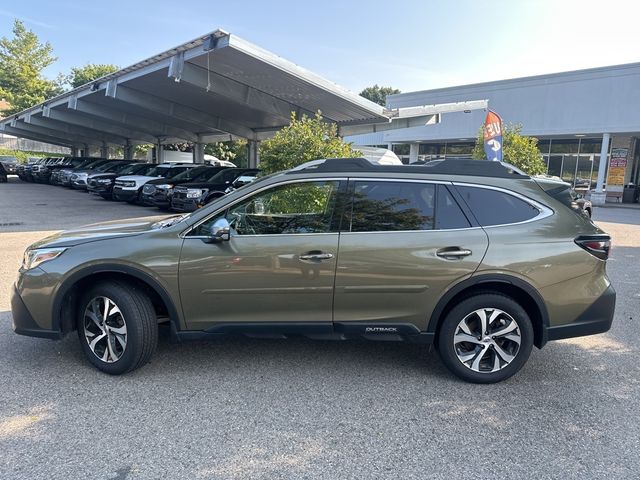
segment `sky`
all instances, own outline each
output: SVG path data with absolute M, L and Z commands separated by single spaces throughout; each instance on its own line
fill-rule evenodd
M 547 0 L 473 1 L 462 0 L 312 1 L 180 0 L 111 0 L 105 3 L 76 0 L 1 0 L 0 5 L 0 36 L 10 36 L 14 19 L 20 19 L 44 41 L 51 43 L 58 60 L 44 72 L 51 78 L 88 63 L 110 63 L 124 67 L 219 28 L 226 30 L 279 55 L 356 92 L 374 84 L 392 86 L 405 92 L 640 61 L 640 2 L 616 0 L 600 1 Z

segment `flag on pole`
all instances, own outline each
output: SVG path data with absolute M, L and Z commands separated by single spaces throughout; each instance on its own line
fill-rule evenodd
M 484 127 L 484 149 L 488 160 L 493 161 L 503 161 L 503 152 L 502 119 L 498 114 L 490 110 L 489 110 L 486 117 Z

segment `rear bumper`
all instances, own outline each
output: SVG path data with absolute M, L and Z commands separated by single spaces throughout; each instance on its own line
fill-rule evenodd
M 600 297 L 577 318 L 570 324 L 555 326 L 547 328 L 547 340 L 555 340 L 597 334 L 607 332 L 611 327 L 615 311 L 616 293 L 611 284 Z
M 63 338 L 61 332 L 52 330 L 47 330 L 40 327 L 33 318 L 14 285 L 11 298 L 12 323 L 12 327 L 15 333 L 21 335 L 44 338 L 55 339 Z

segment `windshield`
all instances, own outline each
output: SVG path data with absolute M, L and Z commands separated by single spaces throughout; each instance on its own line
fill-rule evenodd
M 176 181 L 187 180 L 194 180 L 201 177 L 205 175 L 209 175 L 217 172 L 219 169 L 208 166 L 201 166 L 199 167 L 191 168 L 187 170 L 180 173 L 172 178 L 172 180 L 178 180 Z
M 87 169 L 91 169 L 104 163 L 104 159 L 97 159 L 99 160 L 90 161 L 87 163 L 78 167 L 79 168 Z
M 229 169 L 224 169 L 216 174 L 207 179 L 206 178 L 206 182 L 213 183 L 221 183 L 230 182 L 237 178 L 242 171 L 243 170 L 237 169 L 227 168 Z
M 146 175 L 148 176 L 155 177 L 165 177 L 169 170 L 170 170 L 169 167 L 157 166 L 148 171 Z
M 123 175 L 140 174 L 144 174 L 149 170 L 154 167 L 153 165 L 143 164 L 129 164 L 118 173 Z
M 98 172 L 109 172 L 114 171 L 113 169 L 121 165 L 120 163 L 114 163 L 108 162 L 106 163 L 101 165 L 94 169 Z

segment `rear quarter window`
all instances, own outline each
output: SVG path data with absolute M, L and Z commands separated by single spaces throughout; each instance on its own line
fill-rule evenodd
M 510 224 L 522 222 L 530 220 L 538 215 L 541 212 L 531 204 L 513 195 L 501 191 L 484 188 L 467 186 L 455 186 L 473 213 L 480 225 L 486 226 Z

